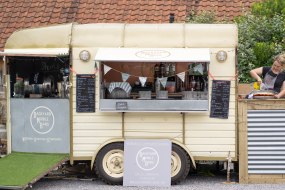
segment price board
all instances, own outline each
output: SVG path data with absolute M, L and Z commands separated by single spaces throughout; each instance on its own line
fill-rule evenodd
M 76 77 L 76 112 L 95 112 L 95 75 L 93 74 L 77 74 Z
M 213 118 L 221 118 L 226 119 L 228 118 L 229 110 L 230 89 L 230 81 L 220 80 L 213 80 L 212 87 L 211 104 L 210 113 L 210 117 Z

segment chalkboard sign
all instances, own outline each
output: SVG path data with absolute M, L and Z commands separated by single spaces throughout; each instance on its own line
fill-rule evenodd
M 76 112 L 95 112 L 95 75 L 93 74 L 80 74 L 76 75 Z
M 228 118 L 229 110 L 230 89 L 230 81 L 218 80 L 213 80 L 212 87 L 211 106 L 210 113 L 210 117 L 213 118 L 221 118 L 226 119 Z

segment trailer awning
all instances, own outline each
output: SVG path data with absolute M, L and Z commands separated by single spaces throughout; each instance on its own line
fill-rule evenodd
M 0 56 L 22 56 L 39 57 L 54 57 L 65 56 L 69 55 L 69 48 L 35 48 L 31 49 L 27 48 L 28 49 L 5 49 L 4 52 L 0 52 Z
M 209 48 L 99 48 L 95 56 L 95 61 L 115 61 L 122 62 L 120 61 L 129 62 L 210 62 L 210 52 Z

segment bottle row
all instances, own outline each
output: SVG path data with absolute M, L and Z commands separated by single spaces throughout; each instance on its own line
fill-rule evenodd
M 204 91 L 204 92 L 208 91 L 208 77 L 206 76 L 201 75 L 199 76 L 195 75 L 185 76 L 185 80 L 184 82 L 176 76 L 172 77 L 169 77 L 168 79 L 165 87 L 163 87 L 161 83 L 157 80 L 155 80 L 154 85 L 154 91 L 156 92 L 162 90 L 166 90 L 170 93 L 186 91 Z

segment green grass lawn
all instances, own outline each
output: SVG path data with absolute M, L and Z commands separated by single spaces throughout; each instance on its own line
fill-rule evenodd
M 33 153 L 24 153 L 14 152 L 3 158 L 0 158 L 0 186 L 18 186 L 22 187 L 25 186 L 34 179 L 46 173 L 50 169 L 62 160 L 69 157 L 67 154 L 55 154 Z

